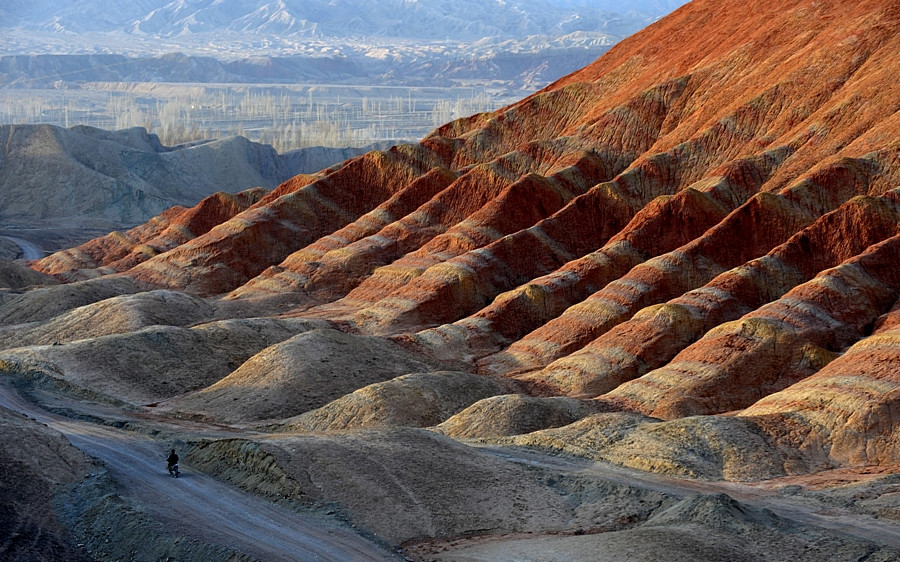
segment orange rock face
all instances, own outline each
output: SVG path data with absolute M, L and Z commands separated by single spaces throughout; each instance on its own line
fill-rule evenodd
M 896 313 L 888 314 L 900 296 L 900 82 L 896 77 L 900 45 L 900 5 L 882 1 L 801 0 L 790 3 L 696 0 L 618 45 L 598 61 L 512 106 L 449 123 L 418 143 L 360 157 L 314 176 L 293 179 L 266 196 L 219 197 L 189 211 L 174 210 L 128 233 L 111 235 L 40 261 L 33 267 L 67 281 L 117 272 L 143 284 L 238 301 L 290 294 L 299 305 L 294 314 L 333 318 L 364 334 L 389 335 L 432 356 L 466 360 L 482 372 L 513 377 L 536 392 L 599 400 L 599 407 L 624 409 L 663 419 L 740 412 L 779 443 L 789 443 L 800 422 L 811 437 L 832 445 L 830 463 L 884 463 L 897 458 L 900 382 L 897 378 Z
M 69 281 L 73 281 L 109 273 L 126 271 L 158 254 L 163 253 L 207 232 L 215 226 L 246 210 L 265 196 L 267 192 L 259 187 L 232 195 L 220 192 L 209 196 L 190 209 L 175 207 L 148 222 L 124 233 L 114 232 L 101 238 L 95 239 L 75 248 L 55 253 L 32 264 L 34 269 Z

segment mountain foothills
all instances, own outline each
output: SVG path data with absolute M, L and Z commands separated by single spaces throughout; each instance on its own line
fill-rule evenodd
M 260 493 L 332 506 L 361 529 L 428 559 L 498 559 L 516 552 L 622 556 L 681 559 L 897 559 L 900 446 L 900 86 L 900 4 L 880 1 L 802 0 L 787 2 L 696 0 L 615 46 L 596 62 L 509 107 L 447 123 L 418 143 L 372 151 L 313 174 L 292 177 L 274 189 L 210 196 L 193 208 L 170 209 L 144 224 L 28 263 L 30 268 L 59 282 L 0 293 L 0 358 L 7 376 L 148 415 L 255 430 L 240 437 L 185 439 L 192 464 Z M 767 482 L 782 482 L 796 497 L 873 518 L 857 526 L 852 518 L 817 527 L 823 515 L 788 521 L 783 510 L 744 505 Z M 687 478 L 718 485 L 742 481 L 742 502 L 721 494 L 677 495 L 672 481 Z M 588 462 L 652 481 L 639 489 L 621 480 L 596 481 Z M 846 485 L 864 478 L 870 487 L 823 490 L 827 473 Z M 866 526 L 867 540 L 844 536 Z M 552 466 L 566 476 L 537 476 Z M 462 541 L 485 534 L 496 542 Z
M 112 132 L 85 126 L 77 126 L 67 129 L 50 125 L 2 125 L 0 131 L 0 219 L 6 227 L 31 228 L 114 229 L 141 224 L 177 205 L 193 206 L 216 192 L 235 192 L 257 187 L 270 189 L 296 174 L 313 172 L 361 153 L 366 149 L 337 149 L 318 147 L 293 150 L 280 155 L 270 146 L 235 137 L 212 141 L 200 141 L 172 147 L 162 145 L 157 136 L 140 127 Z

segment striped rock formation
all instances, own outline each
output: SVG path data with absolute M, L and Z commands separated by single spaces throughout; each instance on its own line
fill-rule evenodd
M 739 414 L 762 427 L 779 446 L 789 450 L 824 457 L 823 461 L 839 465 L 893 464 L 900 456 L 900 427 L 897 421 L 900 414 L 900 362 L 897 355 L 900 344 L 900 330 L 894 320 L 870 336 L 861 340 L 815 374 L 779 392 L 766 396 Z M 793 432 L 798 428 L 803 432 L 799 435 Z
M 232 195 L 220 192 L 205 198 L 193 208 L 174 207 L 144 224 L 124 232 L 114 232 L 71 249 L 57 252 L 38 261 L 33 265 L 34 269 L 72 281 L 128 270 L 154 256 L 172 249 L 208 232 L 213 227 L 246 210 L 266 195 L 266 190 L 258 187 Z
M 584 428 L 623 419 L 654 424 L 655 440 L 689 429 L 721 436 L 749 435 L 790 457 L 807 447 L 826 452 L 820 460 L 793 464 L 766 456 L 774 474 L 829 465 L 897 463 L 900 432 L 896 302 L 900 299 L 900 84 L 895 77 L 900 48 L 900 6 L 879 0 L 798 0 L 787 3 L 696 0 L 619 44 L 594 63 L 509 107 L 447 123 L 418 143 L 369 153 L 311 176 L 296 177 L 271 192 L 214 197 L 192 210 L 174 210 L 126 234 L 113 234 L 31 265 L 64 281 L 114 276 L 136 288 L 183 291 L 213 301 L 219 317 L 233 309 L 267 314 L 266 303 L 280 301 L 280 315 L 328 320 L 360 337 L 387 336 L 407 352 L 453 362 L 451 370 L 505 378 L 504 385 L 535 395 L 528 397 L 489 396 L 466 406 L 465 416 L 441 415 L 453 436 L 512 435 L 563 423 Z M 362 410 L 391 397 L 380 387 L 344 400 Z M 334 406 L 303 419 L 311 428 L 342 424 Z M 632 465 L 649 469 L 667 464 L 634 461 Z M 371 416 L 361 414 L 346 423 L 356 427 Z M 213 389 L 232 400 L 235 387 Z M 254 368 L 265 372 L 265 355 L 259 355 Z M 733 466 L 753 464 L 749 452 Z M 408 419 L 433 419 L 412 411 Z M 416 392 L 432 383 L 421 377 Z M 750 474 L 737 466 L 726 474 Z

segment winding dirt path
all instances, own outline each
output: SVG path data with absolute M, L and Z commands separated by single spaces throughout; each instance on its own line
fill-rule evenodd
M 885 546 L 900 548 L 900 525 L 830 506 L 823 512 L 822 507 L 798 503 L 780 495 L 769 480 L 763 485 L 748 483 L 717 481 L 707 481 L 673 478 L 586 459 L 552 457 L 517 448 L 486 446 L 480 449 L 509 461 L 561 472 L 578 472 L 592 475 L 617 484 L 645 488 L 677 497 L 686 497 L 696 494 L 724 493 L 741 502 L 759 508 L 767 509 L 785 519 L 818 527 Z
M 87 422 L 78 421 L 51 414 L 22 398 L 0 380 L 0 405 L 29 416 L 64 434 L 72 444 L 90 456 L 103 462 L 110 474 L 121 487 L 162 523 L 175 525 L 179 533 L 200 539 L 210 544 L 225 546 L 262 560 L 382 561 L 399 559 L 374 543 L 338 525 L 314 519 L 278 506 L 205 475 L 192 471 L 185 465 L 181 478 L 173 479 L 165 470 L 166 446 L 148 438 Z
M 8 236 L 0 236 L 0 237 L 13 243 L 19 246 L 23 253 L 22 259 L 27 260 L 36 260 L 45 257 L 47 253 L 35 244 L 26 240 L 20 238 Z
M 286 509 L 192 470 L 185 464 L 182 478 L 172 479 L 165 470 L 166 444 L 137 434 L 55 415 L 24 399 L 0 378 L 0 406 L 25 414 L 61 432 L 79 449 L 104 463 L 111 476 L 155 518 L 164 523 L 176 525 L 180 533 L 211 544 L 225 546 L 262 560 L 305 560 L 364 561 L 401 559 L 349 529 Z M 686 497 L 696 494 L 726 493 L 742 503 L 770 510 L 782 518 L 890 547 L 900 548 L 900 525 L 835 507 L 804 503 L 782 493 L 770 482 L 758 484 L 681 479 L 652 474 L 604 463 L 569 457 L 556 457 L 516 447 L 478 446 L 479 450 L 509 462 L 527 465 L 552 472 L 580 473 L 618 484 L 650 489 L 677 497 Z M 168 432 L 224 437 L 241 435 L 240 430 L 165 418 L 155 419 L 151 424 Z M 130 420 L 128 413 L 100 406 L 83 405 L 93 414 L 106 419 Z

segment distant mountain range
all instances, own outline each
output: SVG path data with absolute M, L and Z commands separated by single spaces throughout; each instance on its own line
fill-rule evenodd
M 174 81 L 267 83 L 326 80 L 330 83 L 398 85 L 447 85 L 486 80 L 513 88 L 536 89 L 593 61 L 618 41 L 685 3 L 681 0 L 628 2 L 569 0 L 469 1 L 429 0 L 278 0 L 244 0 L 229 2 L 206 0 L 115 2 L 106 0 L 59 3 L 42 0 L 31 2 L 15 0 L 0 5 L 0 30 L 4 31 L 0 52 L 0 87 L 47 87 L 87 81 Z
M 74 34 L 122 32 L 138 35 L 185 38 L 191 34 L 231 31 L 243 34 L 314 38 L 386 37 L 409 39 L 452 39 L 470 41 L 488 37 L 519 38 L 530 35 L 564 35 L 577 31 L 633 32 L 686 2 L 679 0 L 610 1 L 562 0 L 282 0 L 239 0 L 224 2 L 217 0 L 147 0 L 136 2 L 104 0 L 60 2 L 53 0 L 11 0 L 0 7 L 0 27 Z

